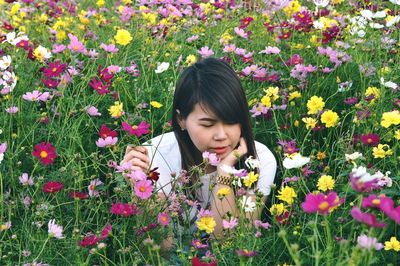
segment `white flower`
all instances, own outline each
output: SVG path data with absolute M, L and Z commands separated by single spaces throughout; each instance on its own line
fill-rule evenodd
M 54 237 L 58 239 L 62 239 L 63 237 L 62 233 L 63 229 L 63 227 L 55 223 L 55 219 L 48 221 L 48 232 L 51 237 Z
M 287 169 L 299 168 L 303 166 L 309 162 L 310 160 L 311 159 L 307 157 L 303 157 L 300 153 L 296 153 L 295 155 L 290 158 L 288 157 L 283 160 L 283 166 Z
M 395 16 L 391 18 L 386 21 L 386 27 L 390 27 L 399 22 L 400 22 L 400 16 Z
M 7 55 L 5 56 L 3 56 L 0 60 L 0 69 L 3 70 L 7 69 L 11 64 L 12 60 L 11 61 L 11 56 Z
M 159 74 L 166 71 L 166 69 L 167 71 L 170 65 L 170 63 L 166 62 L 161 62 L 163 63 L 158 63 L 157 70 L 156 68 L 155 73 Z
M 247 196 L 243 196 L 241 202 L 242 200 L 242 207 L 245 211 L 246 212 L 253 212 L 255 210 L 256 204 L 256 203 L 252 201 L 251 197 Z
M 327 6 L 328 5 L 329 5 L 330 0 L 313 0 L 314 4 L 318 7 L 323 7 L 323 8 Z
M 4 154 L 2 153 L 0 153 L 0 164 L 2 162 L 4 158 Z
M 382 18 L 386 17 L 386 15 L 385 11 L 379 11 L 375 13 L 371 13 L 373 12 L 369 10 L 362 10 L 360 13 L 363 17 L 369 20 L 372 20 L 374 18 Z
M 357 159 L 362 157 L 362 153 L 356 152 L 355 152 L 351 154 L 345 154 L 346 161 L 353 161 Z
M 234 167 L 223 164 L 220 164 L 218 167 L 224 172 L 228 174 L 238 175 L 242 173 L 243 171 L 243 169 L 238 170 L 235 168 Z
M 19 32 L 16 38 L 16 32 L 11 32 L 6 35 L 6 42 L 7 42 L 15 46 L 18 43 L 23 40 L 24 40 L 28 41 L 29 39 L 25 34 L 24 32 Z
M 251 169 L 260 168 L 260 161 L 257 159 L 253 158 L 253 156 L 248 157 L 245 161 L 245 165 L 249 168 Z
M 400 5 L 400 0 L 388 0 L 392 3 L 398 5 Z
M 313 22 L 313 26 L 315 29 L 322 30 L 324 27 L 324 23 L 322 21 L 318 20 Z
M 369 24 L 371 28 L 378 29 L 380 29 L 384 27 L 384 25 L 377 23 L 370 22 L 372 23 Z
M 97 197 L 99 196 L 99 192 L 96 189 L 96 187 L 101 185 L 104 184 L 101 180 L 97 178 L 97 179 L 91 181 L 88 187 L 89 192 L 89 196 L 92 197 Z
M 391 81 L 385 82 L 384 78 L 382 76 L 380 80 L 382 86 L 388 87 L 394 89 L 394 90 L 398 88 L 398 85 L 395 83 Z

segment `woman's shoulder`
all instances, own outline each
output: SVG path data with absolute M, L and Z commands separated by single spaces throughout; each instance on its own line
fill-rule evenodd
M 150 147 L 153 149 L 151 150 L 156 150 L 160 152 L 166 152 L 177 149 L 178 145 L 174 132 L 167 132 L 169 133 L 164 133 L 153 138 L 142 144 L 145 146 Z
M 268 163 L 275 162 L 276 164 L 276 160 L 274 155 L 270 149 L 264 144 L 260 142 L 256 141 L 255 142 L 255 146 L 258 159 L 262 162 L 270 162 Z

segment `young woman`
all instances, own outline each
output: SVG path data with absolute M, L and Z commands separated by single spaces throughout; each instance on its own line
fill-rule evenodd
M 234 70 L 226 62 L 213 58 L 209 58 L 196 63 L 185 69 L 178 80 L 174 95 L 172 121 L 173 132 L 163 134 L 154 138 L 142 146 L 128 146 L 123 162 L 132 162 L 132 169 L 141 169 L 145 172 L 156 167 L 160 175 L 156 185 L 160 192 L 160 196 L 167 197 L 172 188 L 171 184 L 174 174 L 178 175 L 182 169 L 189 171 L 203 162 L 202 152 L 215 153 L 220 161 L 218 166 L 208 165 L 203 176 L 191 175 L 189 183 L 201 182 L 202 186 L 195 192 L 195 196 L 203 208 L 210 207 L 217 225 L 213 234 L 218 235 L 222 230 L 222 216 L 228 212 L 236 216 L 238 212 L 235 202 L 235 195 L 232 188 L 230 194 L 221 200 L 217 196 L 217 192 L 222 188 L 231 188 L 230 180 L 232 176 L 226 172 L 229 167 L 244 168 L 244 161 L 251 156 L 259 160 L 258 172 L 259 176 L 255 189 L 248 193 L 254 203 L 256 197 L 254 191 L 262 192 L 262 199 L 264 203 L 274 180 L 276 169 L 276 161 L 270 150 L 264 145 L 254 140 L 250 120 L 248 107 L 245 95 L 239 79 Z M 258 219 L 260 214 L 259 210 L 247 216 L 252 219 Z M 217 183 L 210 192 L 210 184 L 214 184 Z

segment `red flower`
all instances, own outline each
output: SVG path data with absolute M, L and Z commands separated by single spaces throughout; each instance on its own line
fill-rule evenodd
M 157 182 L 159 178 L 160 173 L 158 172 L 157 171 L 158 167 L 155 167 L 155 168 L 149 171 L 148 174 L 147 178 L 153 181 L 153 182 Z
M 374 134 L 370 133 L 368 134 L 362 134 L 361 138 L 361 142 L 366 145 L 371 146 L 377 146 L 379 144 L 380 138 L 378 134 Z
M 122 129 L 128 133 L 130 135 L 135 135 L 139 137 L 150 132 L 149 128 L 150 126 L 150 124 L 146 123 L 147 122 L 143 121 L 138 125 L 134 125 L 132 126 L 125 122 L 122 122 Z
M 82 199 L 87 199 L 89 198 L 89 194 L 85 192 L 84 192 L 73 191 L 69 193 L 69 197 L 73 199 L 79 199 L 84 200 Z
M 97 244 L 99 240 L 97 236 L 91 233 L 85 236 L 84 236 L 83 240 L 79 241 L 78 244 L 83 247 L 93 246 Z
M 32 151 L 32 155 L 36 157 L 40 160 L 43 165 L 48 165 L 53 163 L 55 158 L 57 157 L 56 149 L 55 148 L 51 143 L 41 142 L 41 143 L 36 145 L 34 150 Z
M 22 40 L 16 44 L 16 47 L 18 47 L 22 48 L 27 51 L 29 50 L 29 41 L 25 40 Z
M 48 79 L 41 79 L 44 85 L 48 87 L 49 88 L 55 88 L 59 85 L 59 81 L 57 80 L 55 80 L 50 78 Z
M 98 68 L 98 74 L 101 79 L 102 80 L 106 82 L 108 84 L 112 83 L 111 82 L 111 80 L 114 76 L 114 74 L 110 74 L 107 69 L 107 67 L 103 69 L 102 68 L 101 64 Z
M 240 20 L 240 24 L 239 28 L 242 28 L 243 29 L 247 27 L 254 19 L 251 17 L 246 17 Z
M 218 265 L 216 260 L 212 260 L 209 262 L 204 262 L 201 260 L 196 256 L 197 257 L 193 257 L 191 262 L 192 264 L 192 266 L 216 266 Z
M 118 133 L 114 130 L 112 130 L 109 128 L 104 124 L 102 124 L 99 134 L 99 137 L 104 139 L 108 137 L 110 137 L 114 138 L 118 136 Z
M 60 182 L 56 181 L 50 181 L 46 183 L 45 183 L 42 188 L 43 192 L 48 193 L 54 193 L 59 191 L 63 189 L 64 188 L 64 184 Z

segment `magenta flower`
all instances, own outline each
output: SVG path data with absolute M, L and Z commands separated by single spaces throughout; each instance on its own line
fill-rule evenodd
M 43 165 L 47 165 L 52 164 L 57 156 L 57 153 L 55 147 L 50 143 L 42 142 L 38 144 L 37 144 L 32 152 L 32 155 L 36 157 L 40 160 Z
M 104 83 L 100 80 L 95 79 L 97 78 L 92 78 L 89 83 L 89 86 L 93 88 L 99 95 L 111 93 L 110 92 L 108 89 L 110 85 L 111 84 L 102 84 Z
M 162 212 L 158 214 L 158 222 L 160 225 L 167 226 L 169 224 L 170 220 L 170 216 L 166 212 Z
M 56 181 L 48 181 L 48 182 L 44 184 L 42 188 L 43 192 L 48 193 L 55 193 L 62 190 L 64 188 L 64 184 L 62 182 Z
M 104 240 L 105 239 L 111 234 L 112 230 L 112 226 L 109 222 L 102 230 L 99 238 L 100 240 Z
M 351 214 L 354 219 L 362 223 L 364 223 L 372 227 L 385 227 L 386 225 L 385 223 L 379 222 L 376 220 L 376 216 L 370 213 L 363 213 L 358 207 L 354 206 L 351 211 Z
M 198 50 L 198 53 L 203 57 L 201 58 L 206 58 L 211 56 L 214 55 L 214 51 L 207 46 L 203 46 L 205 47 L 200 48 L 200 50 Z
M 96 141 L 96 145 L 101 148 L 108 147 L 115 145 L 117 143 L 118 139 L 117 137 L 113 137 L 109 136 L 105 138 L 100 138 Z
M 112 203 L 112 207 L 111 207 L 110 211 L 112 214 L 119 215 L 125 217 L 127 217 L 138 214 L 139 212 L 136 205 L 134 204 L 130 204 L 128 203 L 124 204 L 120 202 L 116 203 L 117 204 Z
M 303 209 L 306 213 L 313 213 L 317 212 L 317 213 L 325 215 L 330 213 L 331 211 L 342 203 L 343 203 L 344 199 L 339 199 L 338 195 L 334 192 L 330 192 L 328 195 L 322 194 L 324 193 L 314 194 L 310 193 L 306 195 L 306 200 L 301 205 Z
M 122 129 L 128 133 L 130 135 L 135 135 L 139 137 L 150 132 L 149 128 L 150 126 L 151 125 L 144 121 L 141 121 L 139 125 L 134 125 L 132 126 L 125 122 L 122 122 Z
M 60 61 L 55 61 L 57 62 L 50 62 L 48 67 L 43 69 L 43 72 L 44 76 L 50 78 L 57 77 L 66 69 L 67 65 L 68 64 L 61 64 Z
M 137 182 L 134 187 L 135 195 L 140 198 L 144 200 L 144 199 L 148 199 L 152 194 L 153 190 L 153 186 L 151 181 L 149 180 L 143 180 Z
M 284 141 L 286 140 L 279 140 L 277 143 L 282 146 L 284 153 L 289 154 L 297 153 L 300 149 L 296 147 L 296 140 Z
M 380 138 L 378 134 L 368 133 L 370 134 L 362 134 L 361 137 L 361 142 L 366 145 L 369 146 L 374 146 L 374 147 L 378 145 L 380 140 Z
M 68 36 L 70 40 L 70 42 L 68 46 L 67 46 L 70 51 L 74 53 L 79 53 L 86 54 L 87 52 L 87 50 L 83 43 L 79 41 L 77 37 L 70 33 L 69 32 Z

